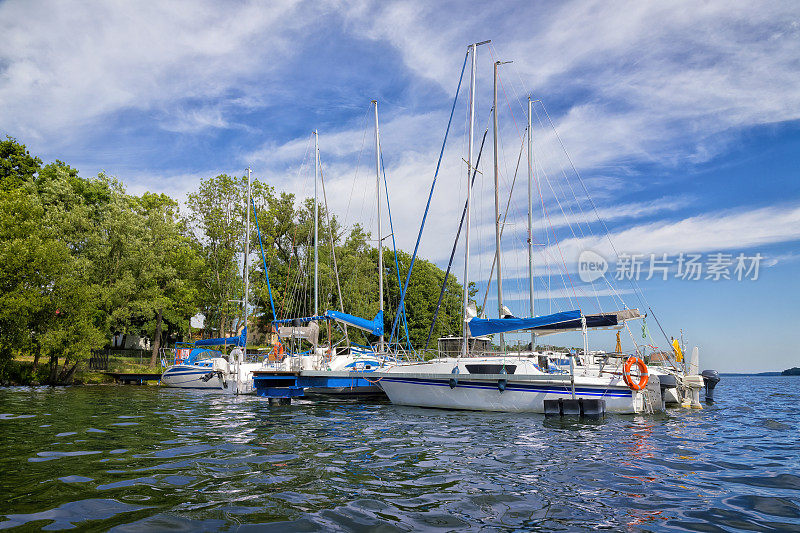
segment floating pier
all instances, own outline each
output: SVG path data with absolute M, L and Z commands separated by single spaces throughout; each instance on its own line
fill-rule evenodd
M 579 398 L 577 399 L 566 398 L 544 400 L 545 417 L 565 417 L 600 418 L 604 417 L 606 404 L 605 400 L 601 399 L 593 399 Z
M 277 403 L 290 403 L 292 398 L 305 396 L 306 392 L 313 393 L 340 394 L 344 395 L 355 394 L 374 394 L 382 393 L 375 380 L 369 380 L 368 373 L 356 371 L 263 371 L 253 371 L 253 379 L 254 387 L 258 396 L 265 397 Z

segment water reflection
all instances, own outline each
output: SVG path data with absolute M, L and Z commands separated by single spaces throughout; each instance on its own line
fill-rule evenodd
M 145 387 L 90 387 L 66 389 L 0 389 L 1 469 L 0 528 L 23 526 L 27 528 L 164 529 L 219 530 L 247 523 L 277 529 L 366 529 L 408 530 L 472 528 L 540 530 L 598 528 L 637 530 L 735 528 L 743 525 L 790 529 L 800 517 L 800 431 L 789 402 L 800 401 L 799 379 L 777 386 L 769 380 L 726 378 L 713 408 L 648 417 L 607 416 L 600 420 L 549 419 L 522 414 L 457 412 L 395 407 L 384 401 L 332 400 L 300 400 L 289 406 L 269 405 L 259 399 Z

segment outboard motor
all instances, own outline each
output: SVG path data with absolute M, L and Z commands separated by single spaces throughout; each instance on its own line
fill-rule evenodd
M 718 371 L 714 370 L 704 370 L 701 374 L 704 381 L 706 402 L 710 404 L 714 402 L 713 397 L 714 389 L 717 384 L 720 380 Z
M 662 400 L 662 408 L 665 409 L 666 407 L 666 403 L 667 395 L 666 391 L 672 389 L 673 391 L 677 389 L 678 383 L 677 379 L 674 375 L 670 374 L 662 374 L 658 376 L 659 380 L 660 391 Z M 674 391 L 670 397 L 671 399 L 673 396 L 677 397 L 677 393 Z

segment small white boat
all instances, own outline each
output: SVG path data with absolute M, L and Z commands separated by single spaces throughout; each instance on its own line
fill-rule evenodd
M 238 347 L 233 349 L 229 355 L 202 346 L 202 344 L 210 345 L 218 341 L 224 341 L 228 344 L 235 342 L 241 342 L 246 336 L 246 329 L 240 337 L 198 341 L 193 348 L 175 348 L 176 360 L 163 372 L 161 379 L 162 385 L 174 388 L 199 389 L 216 390 L 232 394 L 253 394 L 252 372 L 263 367 L 262 361 L 247 361 L 244 351 Z
M 167 387 L 201 389 L 222 389 L 227 387 L 227 383 L 229 371 L 229 364 L 225 355 L 220 352 L 204 348 L 195 348 L 190 350 L 189 356 L 184 360 L 178 360 L 164 371 L 161 378 L 161 383 Z
M 656 403 L 659 394 L 657 381 L 650 381 L 650 387 L 640 391 L 631 390 L 621 379 L 609 379 L 600 377 L 576 376 L 574 380 L 574 388 L 568 375 L 537 372 L 522 361 L 511 362 L 508 358 L 496 357 L 492 358 L 444 359 L 413 365 L 401 365 L 379 372 L 375 377 L 393 404 L 448 409 L 512 412 L 546 413 L 545 400 L 604 400 L 604 411 L 630 414 L 648 411 L 648 402 Z M 470 373 L 469 366 L 502 367 L 518 366 L 514 374 L 500 373 Z

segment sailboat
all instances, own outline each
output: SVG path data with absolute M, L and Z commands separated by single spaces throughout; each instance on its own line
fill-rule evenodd
M 379 311 L 372 319 L 364 318 L 344 312 L 344 303 L 338 281 L 338 269 L 334 249 L 333 262 L 341 308 L 336 310 L 319 311 L 319 237 L 318 190 L 320 165 L 319 138 L 318 132 L 314 131 L 315 146 L 314 201 L 314 293 L 313 315 L 278 319 L 272 322 L 280 341 L 281 356 L 267 360 L 259 371 L 255 385 L 259 394 L 267 395 L 275 393 L 274 383 L 283 379 L 282 375 L 287 373 L 314 372 L 318 386 L 306 387 L 304 393 L 333 394 L 351 394 L 382 393 L 380 387 L 367 378 L 337 378 L 335 374 L 344 372 L 371 373 L 388 363 L 395 363 L 396 359 L 387 353 L 384 332 L 384 286 L 383 251 L 381 217 L 381 177 L 380 142 L 378 122 L 378 102 L 373 100 L 375 124 L 378 274 L 378 291 Z M 332 345 L 326 347 L 319 344 L 320 325 L 327 325 L 329 330 L 333 322 L 343 326 L 347 345 L 338 350 Z M 347 327 L 353 327 L 377 338 L 377 344 L 373 346 L 357 346 L 347 338 Z M 286 344 L 301 347 L 303 340 L 312 346 L 309 350 L 285 349 Z
M 513 317 L 503 307 L 501 267 L 498 184 L 497 112 L 497 70 L 502 62 L 494 62 L 494 99 L 493 114 L 495 145 L 494 177 L 495 181 L 495 225 L 498 303 L 498 318 L 481 318 L 469 298 L 470 221 L 471 185 L 476 169 L 472 169 L 475 113 L 476 60 L 477 47 L 490 41 L 470 45 L 467 54 L 471 61 L 465 217 L 465 249 L 462 310 L 464 318 L 461 342 L 461 354 L 457 357 L 438 357 L 430 361 L 402 363 L 377 372 L 375 376 L 393 404 L 410 406 L 488 411 L 529 412 L 562 415 L 601 415 L 607 412 L 630 413 L 649 412 L 663 407 L 659 377 L 649 375 L 646 365 L 640 359 L 632 358 L 623 371 L 612 372 L 583 365 L 577 370 L 576 358 L 570 357 L 569 373 L 554 373 L 540 365 L 539 358 L 506 355 L 503 337 L 505 333 L 524 331 L 531 332 L 532 346 L 535 334 L 546 334 L 580 330 L 584 339 L 583 355 L 588 358 L 587 332 L 591 328 L 613 327 L 641 317 L 638 310 L 630 309 L 609 313 L 588 314 L 576 309 L 540 316 L 535 316 L 532 284 L 530 299 L 530 318 Z M 495 335 L 500 339 L 501 354 L 474 353 L 475 340 Z M 530 180 L 531 176 L 531 143 L 530 139 L 531 103 L 528 99 L 528 150 L 529 166 L 528 230 L 530 236 L 531 218 Z M 532 280 L 532 253 L 529 240 L 529 272 Z
M 249 245 L 251 233 L 250 217 L 251 191 L 251 169 L 247 168 L 248 181 L 243 268 L 244 294 L 242 302 L 243 316 L 243 329 L 240 335 L 234 337 L 205 339 L 189 343 L 178 343 L 175 348 L 175 360 L 162 374 L 161 383 L 167 387 L 216 390 L 233 394 L 248 394 L 253 392 L 252 373 L 264 364 L 259 360 L 253 362 L 246 352 L 248 326 L 249 284 Z M 212 350 L 211 347 L 222 346 L 224 351 Z M 235 346 L 230 354 L 225 353 L 230 345 Z

